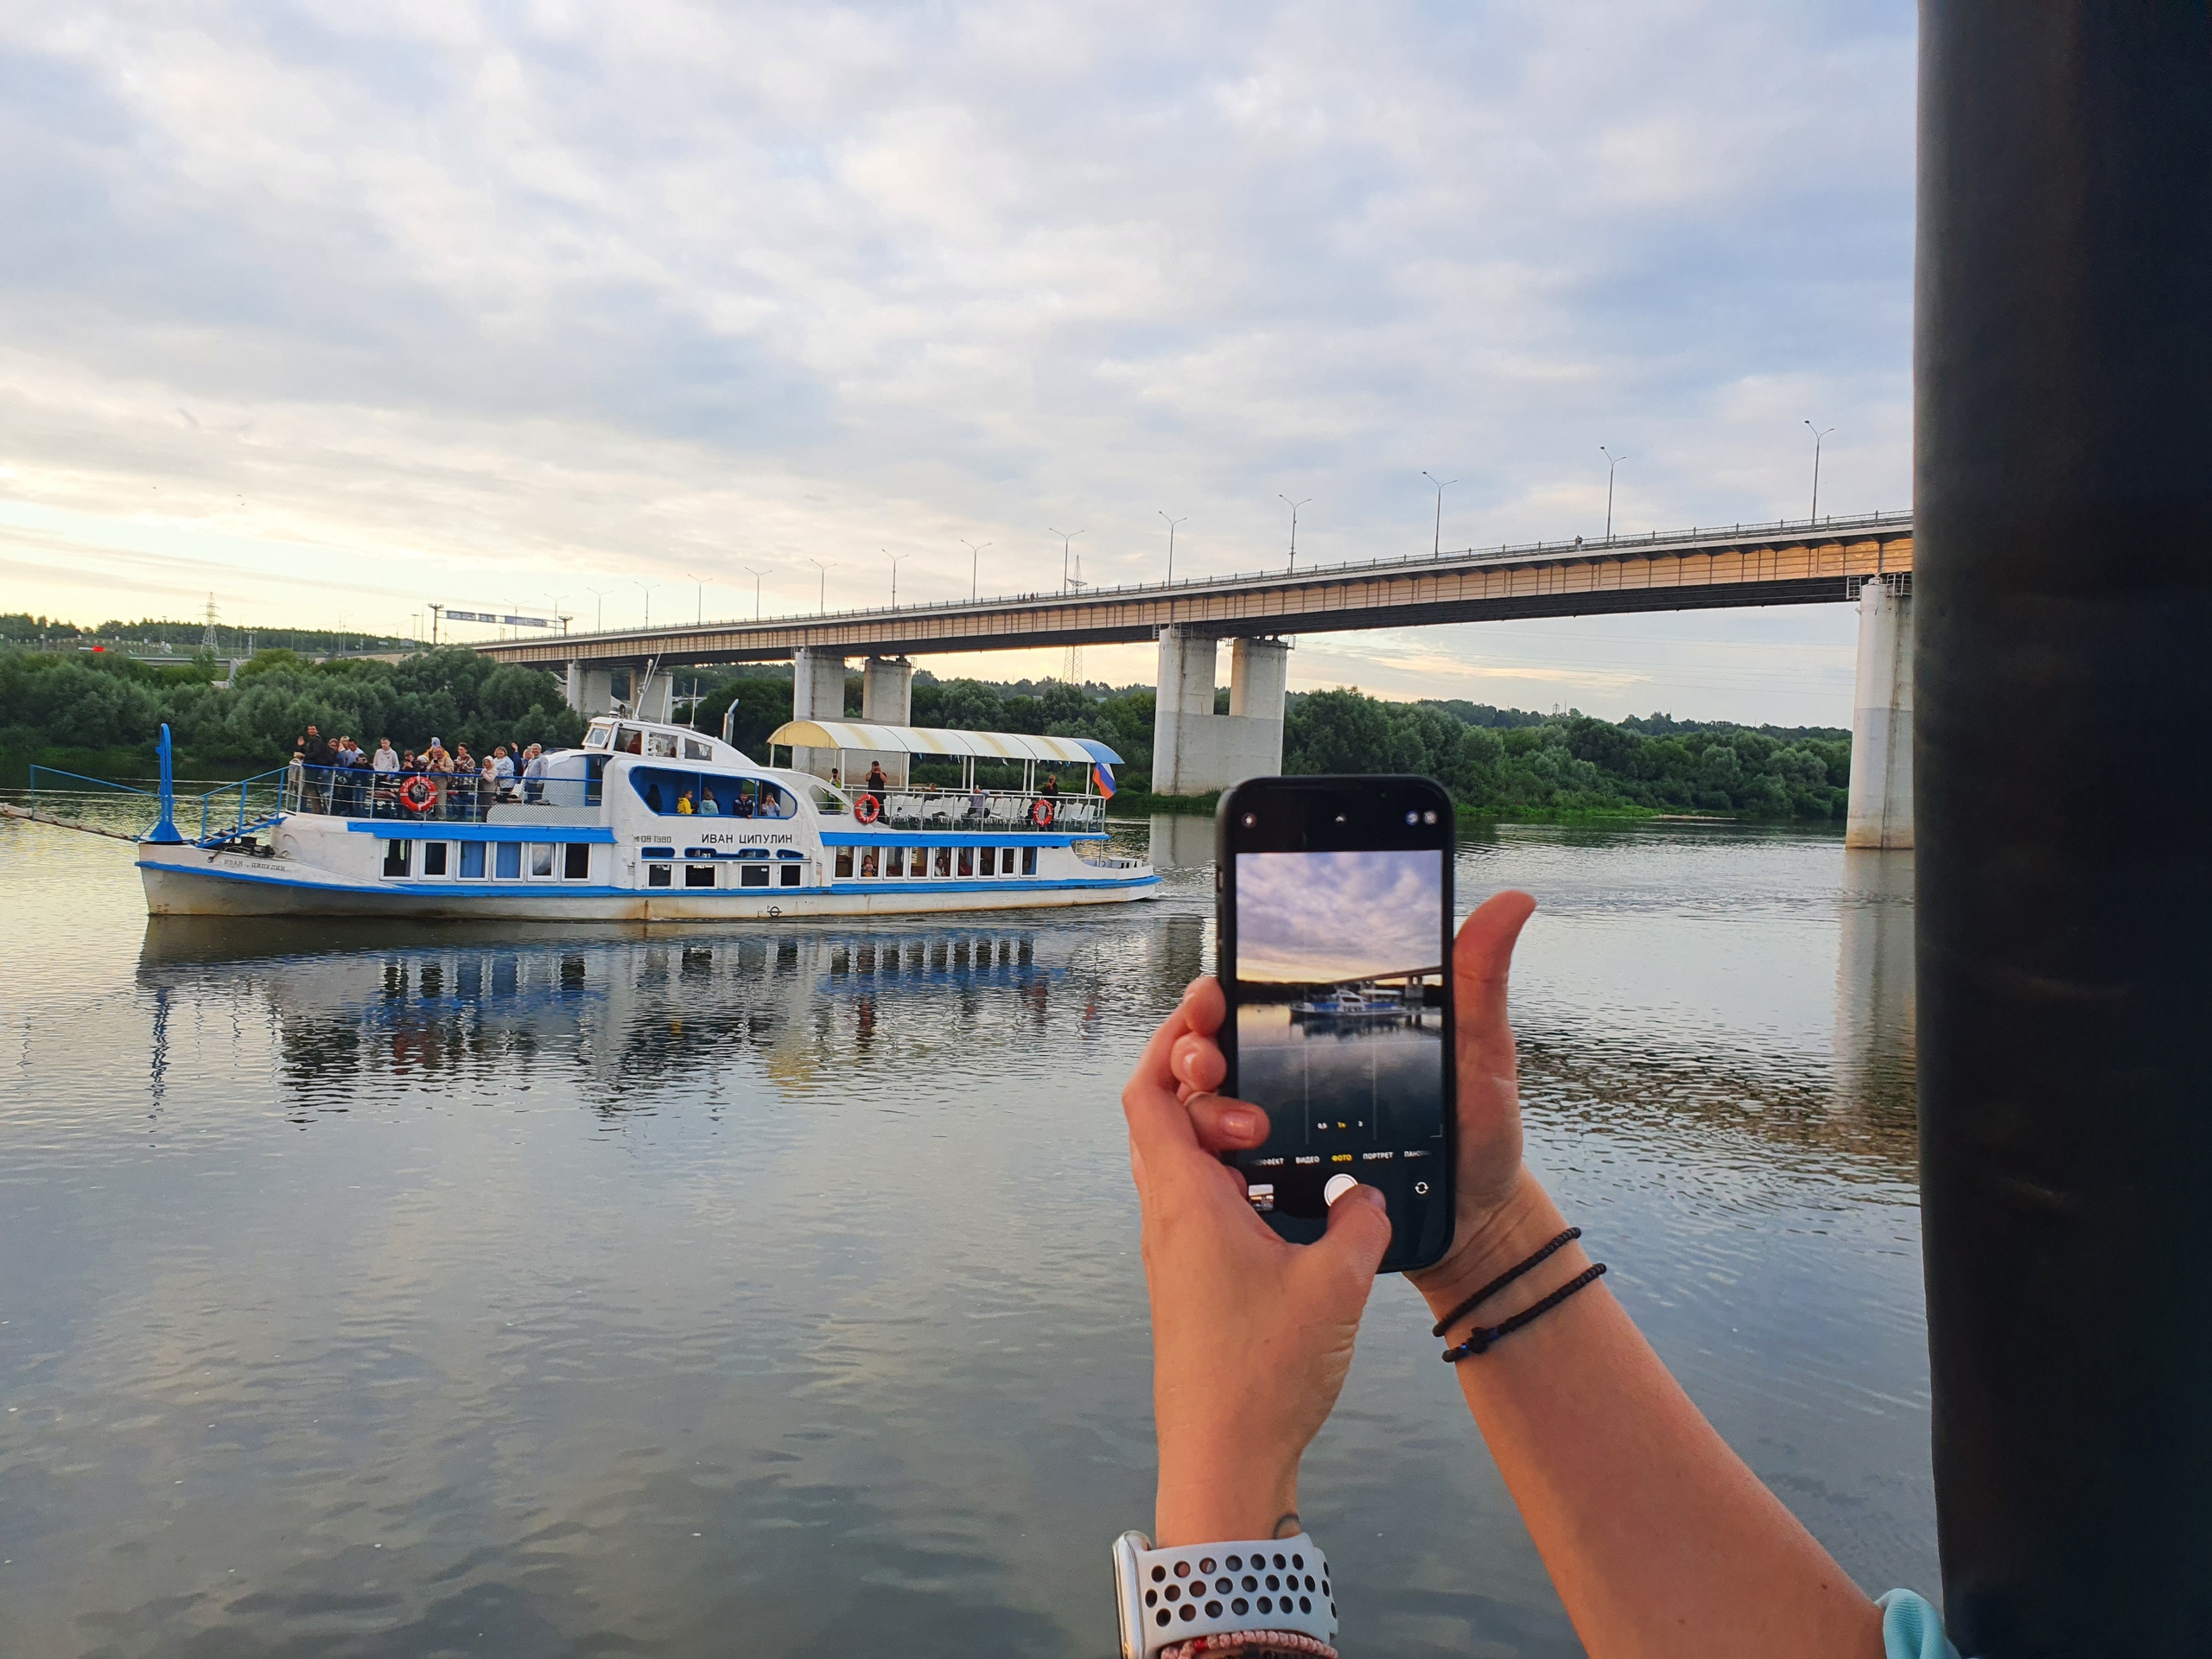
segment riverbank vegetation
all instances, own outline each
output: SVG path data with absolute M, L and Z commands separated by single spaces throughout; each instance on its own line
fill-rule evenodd
M 147 664 L 118 653 L 0 652 L 0 762 L 16 782 L 35 763 L 105 776 L 148 776 L 161 723 L 171 726 L 181 772 L 203 777 L 234 776 L 283 765 L 309 722 L 327 738 L 350 734 L 371 749 L 385 735 L 399 747 L 420 747 L 433 735 L 485 754 L 495 743 L 569 744 L 580 741 L 584 722 L 565 705 L 560 683 L 544 671 L 496 664 L 465 648 L 419 652 L 397 662 L 339 658 L 315 664 L 282 648 L 261 652 L 223 683 L 227 667 L 207 653 L 175 664 Z
M 209 652 L 176 663 L 144 663 L 122 652 L 48 652 L 0 648 L 0 768 L 16 783 L 33 762 L 109 776 L 146 775 L 160 723 L 173 727 L 182 769 L 199 776 L 235 775 L 282 765 L 310 721 L 324 734 L 418 747 L 434 735 L 485 754 L 495 744 L 574 744 L 584 728 L 550 672 L 493 662 L 465 648 L 419 652 L 396 661 L 335 658 L 315 663 L 285 648 L 264 650 L 232 673 Z M 1848 732 L 1676 721 L 1662 714 L 1610 723 L 1571 711 L 1546 714 L 1453 700 L 1393 702 L 1343 689 L 1292 695 L 1286 713 L 1284 765 L 1289 773 L 1414 772 L 1439 778 L 1471 816 L 1565 823 L 1692 812 L 1767 822 L 1831 823 L 1843 818 L 1849 763 Z M 912 721 L 919 726 L 1047 734 L 1103 741 L 1125 758 L 1116 774 L 1128 810 L 1208 809 L 1211 803 L 1151 797 L 1153 688 L 937 678 L 923 671 L 913 681 Z M 765 760 L 767 735 L 790 717 L 790 669 L 678 671 L 679 707 L 699 729 L 720 733 L 727 711 L 738 747 Z M 849 677 L 847 713 L 859 715 L 860 675 Z

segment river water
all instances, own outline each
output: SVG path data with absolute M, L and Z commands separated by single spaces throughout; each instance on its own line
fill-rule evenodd
M 1117 1088 L 1148 1029 L 1211 957 L 1209 824 L 1165 823 L 1152 839 L 1172 870 L 1164 901 L 1109 912 L 817 928 L 488 929 L 148 924 L 125 845 L 4 820 L 0 845 L 0 1652 L 11 1656 L 1106 1655 L 1114 1646 L 1108 1543 L 1150 1517 L 1149 1348 Z M 1622 832 L 1509 830 L 1461 850 L 1462 901 L 1514 884 L 1541 898 L 1516 971 L 1532 1160 L 1605 1261 L 1618 1294 L 1724 1434 L 1867 1588 L 1936 1587 L 1914 1156 L 1909 855 L 1846 854 L 1834 837 L 1689 828 Z M 1409 1291 L 1380 1285 L 1342 1404 L 1306 1462 L 1303 1513 L 1334 1562 L 1348 1656 L 1572 1654 L 1578 1647 Z

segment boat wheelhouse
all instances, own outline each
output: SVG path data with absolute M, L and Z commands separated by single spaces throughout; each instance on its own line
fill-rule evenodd
M 686 728 L 613 716 L 593 721 L 582 746 L 541 757 L 516 779 L 294 766 L 277 811 L 188 840 L 167 812 L 137 857 L 152 914 L 359 915 L 628 921 L 907 914 L 1112 903 L 1155 896 L 1159 880 L 1144 861 L 1107 855 L 1103 797 L 1090 791 L 1117 759 L 1104 745 L 1036 736 L 865 726 L 866 753 L 899 760 L 899 791 L 844 786 L 806 765 L 758 765 L 730 742 Z M 1025 791 L 912 779 L 915 757 L 948 757 L 951 741 L 1023 759 Z M 810 724 L 777 744 L 843 776 L 847 733 Z M 1085 793 L 1057 793 L 1057 771 L 1080 767 Z

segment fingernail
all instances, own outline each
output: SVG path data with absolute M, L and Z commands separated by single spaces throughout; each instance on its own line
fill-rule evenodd
M 1257 1115 L 1249 1110 L 1232 1109 L 1223 1112 L 1220 1120 L 1222 1129 L 1230 1135 L 1241 1138 L 1254 1135 L 1258 1129 Z
M 1357 1189 L 1360 1185 L 1352 1175 L 1340 1173 L 1332 1177 L 1325 1185 L 1324 1193 L 1325 1204 L 1331 1207 L 1346 1193 Z

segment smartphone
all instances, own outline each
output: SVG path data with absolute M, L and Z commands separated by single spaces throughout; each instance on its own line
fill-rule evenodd
M 1408 775 L 1252 779 L 1224 793 L 1217 819 L 1217 969 L 1229 1008 L 1218 1040 L 1229 1066 L 1222 1093 L 1265 1108 L 1272 1129 L 1265 1146 L 1226 1156 L 1245 1175 L 1249 1201 L 1274 1230 L 1294 1243 L 1313 1242 L 1325 1231 L 1329 1181 L 1344 1173 L 1382 1192 L 1394 1231 L 1380 1271 L 1412 1271 L 1441 1260 L 1452 1244 L 1455 1209 L 1456 1103 L 1453 987 L 1451 972 L 1455 812 L 1446 791 L 1433 780 Z

